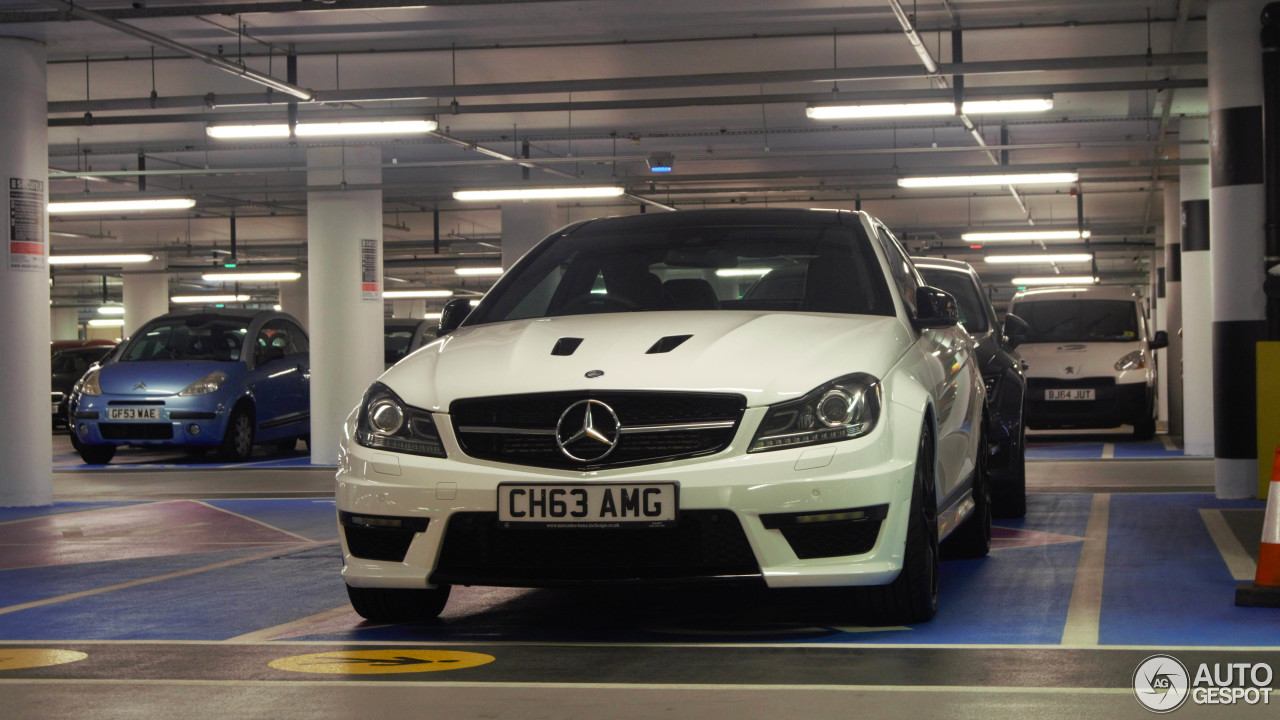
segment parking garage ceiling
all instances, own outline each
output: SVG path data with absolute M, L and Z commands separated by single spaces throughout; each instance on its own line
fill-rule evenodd
M 196 198 L 194 209 L 139 216 L 52 217 L 50 225 L 53 254 L 162 250 L 177 284 L 202 285 L 199 270 L 222 264 L 235 215 L 240 264 L 279 267 L 305 263 L 306 149 L 319 146 L 381 147 L 388 288 L 397 285 L 483 291 L 489 280 L 458 280 L 454 267 L 497 259 L 502 235 L 497 204 L 464 205 L 451 198 L 454 189 L 514 185 L 621 184 L 624 198 L 562 202 L 566 222 L 601 215 L 732 205 L 866 209 L 884 220 L 917 251 L 969 259 L 997 289 L 1025 267 L 982 267 L 982 250 L 959 238 L 970 229 L 1086 228 L 1104 281 L 1146 283 L 1162 219 L 1161 187 L 1189 163 L 1204 163 L 1205 142 L 1181 131 L 1184 122 L 1207 116 L 1204 0 L 833 0 L 712 2 L 601 0 L 494 2 L 487 0 L 366 0 L 147 2 L 29 0 L 0 4 L 0 33 L 40 38 L 48 46 L 51 201 L 177 195 Z M 440 125 L 428 136 L 349 139 L 219 140 L 207 136 L 210 124 L 285 122 L 294 99 L 298 121 L 427 118 Z M 859 120 L 815 120 L 805 114 L 812 105 L 954 102 L 959 84 L 965 100 L 1052 98 L 1046 112 Z M 1079 183 L 1020 187 L 900 188 L 900 176 L 1076 171 Z M 119 268 L 58 269 L 55 273 L 54 302 L 70 305 L 106 292 L 118 298 Z M 655 155 L 674 159 L 671 173 L 653 173 L 647 161 Z M 300 90 L 301 98 L 262 83 L 265 77 Z M 296 81 L 288 83 L 289 54 L 296 55 Z

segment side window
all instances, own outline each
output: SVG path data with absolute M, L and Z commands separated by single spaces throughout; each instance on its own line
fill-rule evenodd
M 921 283 L 913 267 L 896 239 L 883 225 L 877 225 L 877 234 L 885 254 L 893 280 L 897 287 L 904 303 L 910 313 L 914 314 L 916 310 L 916 292 Z
M 255 365 L 260 365 L 266 362 L 286 356 L 295 354 L 299 352 L 295 343 L 295 337 L 302 338 L 301 332 L 293 324 L 281 319 L 277 319 L 266 322 L 255 338 Z
M 287 321 L 283 322 L 290 336 L 293 347 L 293 353 L 302 354 L 309 353 L 309 341 L 304 331 L 299 326 Z

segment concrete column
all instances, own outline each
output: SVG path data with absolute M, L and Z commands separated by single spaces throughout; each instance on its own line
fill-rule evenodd
M 151 272 L 124 272 L 123 277 L 123 302 L 125 310 L 124 321 L 120 336 L 126 338 L 151 319 L 169 312 L 169 292 L 168 273 L 155 271 L 165 268 L 165 261 L 162 255 L 157 255 L 157 259 L 145 264 L 133 266 L 129 269 L 146 270 Z
M 74 306 L 51 309 L 51 340 L 74 340 L 79 339 L 79 309 Z
M 1164 296 L 1161 300 L 1164 308 L 1165 329 L 1169 336 L 1169 346 L 1159 365 L 1159 370 L 1166 380 L 1162 387 L 1165 391 L 1169 434 L 1176 436 L 1183 435 L 1183 363 L 1181 258 L 1180 183 L 1167 183 L 1164 190 Z
M 537 243 L 566 224 L 563 215 L 556 206 L 555 201 L 544 201 L 506 202 L 501 207 L 502 235 L 502 266 L 506 270 Z
M 311 455 L 313 464 L 336 465 L 343 423 L 371 382 L 384 370 L 382 274 L 382 190 L 329 189 L 344 185 L 369 185 L 381 183 L 381 150 L 376 147 L 344 148 L 310 148 L 307 152 L 308 166 L 347 166 L 347 170 L 317 169 L 308 171 L 308 185 L 319 189 L 308 193 L 308 271 L 318 290 L 309 294 L 308 316 L 315 319 L 310 331 L 311 393 Z
M 308 320 L 309 316 L 309 273 L 303 270 L 300 278 L 295 281 L 280 282 L 280 299 L 281 311 L 290 314 L 298 320 L 304 330 L 310 333 L 310 329 Z
M 1266 339 L 1265 296 L 1263 291 L 1265 206 L 1262 111 L 1263 94 L 1261 62 L 1260 15 L 1268 0 L 1209 0 L 1207 19 L 1210 131 L 1210 202 L 1211 268 L 1214 304 L 1213 351 L 1215 491 L 1218 498 L 1245 498 L 1257 495 L 1256 343 Z
M 1207 165 L 1183 165 L 1180 172 L 1181 230 L 1182 350 L 1183 402 L 1183 431 L 1185 454 L 1196 456 L 1212 456 L 1214 449 L 1212 367 L 1212 343 L 1213 297 L 1211 286 L 1211 272 L 1209 213 L 1209 170 Z M 1207 140 L 1207 123 L 1200 120 L 1183 120 L 1179 126 L 1183 140 Z M 1183 145 L 1182 153 L 1185 158 L 1206 158 L 1208 150 L 1203 146 Z
M 1156 249 L 1152 270 L 1152 285 L 1150 295 L 1151 318 L 1151 334 L 1160 331 L 1167 331 L 1167 302 L 1165 287 L 1166 268 L 1163 246 Z M 1157 374 L 1157 422 L 1168 424 L 1168 374 L 1166 370 L 1168 359 L 1168 353 L 1166 349 L 1153 352 Z M 1171 220 L 1165 224 L 1172 224 Z
M 45 208 L 48 198 L 48 142 L 46 124 L 46 51 L 43 43 L 23 38 L 4 37 L 0 39 L 0 97 L 0 174 L 7 189 L 6 203 L 10 218 L 0 274 L 0 336 L 6 344 L 4 392 L 0 392 L 0 457 L 4 457 L 4 472 L 0 474 L 0 507 L 51 505 L 52 501 L 52 444 L 49 423 L 49 279 L 47 222 Z

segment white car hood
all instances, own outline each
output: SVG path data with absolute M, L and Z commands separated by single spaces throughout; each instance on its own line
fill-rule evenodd
M 1017 351 L 1027 366 L 1026 377 L 1070 380 L 1094 377 L 1117 377 L 1115 363 L 1128 353 L 1142 349 L 1143 343 L 1135 341 L 1129 342 L 1073 343 L 1027 343 L 1018 345 Z
M 661 390 L 741 393 L 751 406 L 765 405 L 800 396 L 829 380 L 853 372 L 867 372 L 881 379 L 913 342 L 910 333 L 896 317 L 731 311 L 684 311 L 595 314 L 513 321 L 462 328 L 408 356 L 380 378 L 410 405 L 443 412 L 454 399 L 527 393 L 582 390 Z M 660 338 L 681 335 L 693 336 L 668 353 L 646 353 Z M 560 338 L 583 338 L 580 346 L 569 357 L 550 354 Z M 586 378 L 588 371 L 604 371 L 600 377 Z

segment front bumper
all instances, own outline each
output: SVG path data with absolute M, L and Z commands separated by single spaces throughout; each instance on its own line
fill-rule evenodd
M 1132 425 L 1152 416 L 1152 389 L 1146 382 L 1116 383 L 1110 378 L 1086 378 L 1068 381 L 1040 378 L 1028 378 L 1026 406 L 1027 426 L 1032 429 L 1111 428 L 1126 424 Z M 1046 389 L 1059 389 L 1092 388 L 1095 400 L 1046 400 Z
M 343 527 L 344 581 L 355 587 L 420 588 L 440 584 L 493 584 L 539 586 L 595 581 L 674 581 L 759 578 L 770 587 L 871 585 L 891 582 L 901 570 L 921 415 L 897 405 L 886 408 L 876 429 L 866 437 L 824 445 L 751 454 L 744 451 L 766 409 L 748 409 L 729 448 L 709 457 L 593 472 L 562 471 L 477 460 L 460 452 L 448 415 L 438 414 L 435 419 L 449 457 L 442 459 L 372 450 L 353 443 L 354 417 L 348 419 L 337 475 L 336 498 L 339 513 L 371 518 L 398 518 L 426 524 L 401 533 L 403 549 L 383 556 L 362 546 L 373 536 Z M 675 482 L 681 515 L 669 529 L 525 529 L 500 527 L 496 519 L 498 483 Z M 884 515 L 867 550 L 853 555 L 814 557 L 814 539 L 778 527 L 774 514 L 828 513 L 878 507 Z M 509 567 L 521 559 L 535 563 L 555 555 L 541 568 Z M 731 528 L 732 522 L 742 527 L 740 537 Z
M 182 397 L 172 396 L 142 398 L 106 394 L 99 396 L 80 396 L 72 418 L 74 432 L 82 443 L 93 445 L 106 445 L 216 447 L 222 442 L 228 418 L 228 406 L 214 398 L 205 396 Z M 157 408 L 159 417 L 155 420 L 109 420 L 109 409 L 121 407 Z

